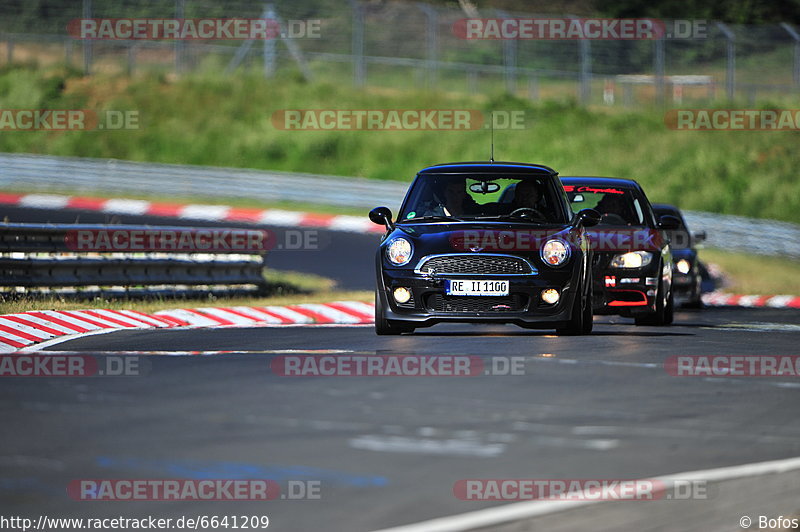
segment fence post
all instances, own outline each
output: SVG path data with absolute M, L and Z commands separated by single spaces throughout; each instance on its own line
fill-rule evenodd
M 427 78 L 426 82 L 429 89 L 433 89 L 437 86 L 438 76 L 438 44 L 437 40 L 438 18 L 438 13 L 434 7 L 424 3 L 418 3 L 417 7 L 423 11 L 427 18 L 427 30 L 426 34 L 427 54 Z
M 780 24 L 786 32 L 794 39 L 794 53 L 793 76 L 794 84 L 796 88 L 800 88 L 800 34 L 790 25 L 784 22 Z
M 127 65 L 126 72 L 129 77 L 133 75 L 135 68 L 135 41 L 127 41 Z
M 511 94 L 515 93 L 516 89 L 517 59 L 517 39 L 503 39 L 503 53 L 504 77 L 506 92 Z M 499 18 L 512 18 L 509 14 L 501 10 L 495 10 Z
M 623 104 L 625 107 L 629 107 L 633 105 L 633 87 L 631 83 L 625 82 L 621 83 L 623 90 Z
M 181 74 L 183 71 L 184 53 L 186 44 L 184 40 L 178 38 L 175 42 L 175 70 L 176 74 Z M 175 19 L 181 19 L 185 18 L 185 0 L 175 0 Z
M 469 93 L 477 93 L 478 88 L 477 85 L 477 72 L 472 68 L 467 69 L 467 89 Z
M 84 75 L 90 75 L 91 71 L 93 50 L 93 41 L 90 39 L 83 39 L 84 63 Z M 84 20 L 92 18 L 92 0 L 83 0 L 83 8 L 82 12 Z
M 665 101 L 665 37 L 662 35 L 655 40 L 654 45 L 654 68 L 656 88 L 656 101 L 657 105 L 663 105 Z
M 364 54 L 364 26 L 363 11 L 361 6 L 357 0 L 350 0 L 351 8 L 353 13 L 352 26 L 352 49 L 351 53 L 353 58 L 354 76 L 354 82 L 355 86 L 360 87 L 364 85 L 366 76 Z
M 717 26 L 727 39 L 727 52 L 726 81 L 727 97 L 729 101 L 733 101 L 735 90 L 735 35 L 724 23 L 716 22 Z
M 74 42 L 73 38 L 69 36 L 65 38 L 65 61 L 68 66 L 72 66 L 73 54 Z
M 276 49 L 277 39 L 280 38 L 280 32 L 282 29 L 279 24 L 277 15 L 273 3 L 267 3 L 264 8 L 264 16 L 268 24 L 273 24 L 273 27 L 278 26 L 278 34 L 272 38 L 268 35 L 263 44 L 263 54 L 264 74 L 266 78 L 270 78 L 274 75 L 276 68 Z
M 529 99 L 535 101 L 539 101 L 539 89 L 538 76 L 534 75 L 529 76 L 528 85 L 528 91 Z
M 579 41 L 580 55 L 580 100 L 583 105 L 588 105 L 591 97 L 591 44 L 589 40 L 585 38 L 581 38 Z

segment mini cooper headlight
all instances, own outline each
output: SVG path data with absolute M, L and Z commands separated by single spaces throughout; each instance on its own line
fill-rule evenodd
M 559 266 L 566 262 L 570 255 L 570 248 L 563 240 L 552 239 L 547 241 L 541 249 L 541 257 L 545 264 L 552 266 Z
M 689 262 L 685 259 L 680 259 L 676 264 L 676 268 L 680 273 L 684 274 L 688 274 L 691 268 L 691 266 Z
M 398 237 L 389 241 L 386 247 L 386 256 L 391 263 L 397 266 L 402 266 L 406 264 L 411 260 L 413 252 L 412 244 L 406 238 Z
M 610 263 L 610 267 L 615 268 L 638 268 L 646 266 L 652 261 L 653 254 L 651 252 L 643 251 L 635 251 L 622 254 L 615 255 Z

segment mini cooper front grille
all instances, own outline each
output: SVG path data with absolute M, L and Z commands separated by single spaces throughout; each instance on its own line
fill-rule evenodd
M 519 294 L 514 294 L 510 296 L 496 297 L 448 296 L 443 294 L 437 293 L 427 297 L 426 306 L 430 311 L 439 312 L 467 313 L 484 312 L 512 312 L 524 310 L 527 298 Z
M 434 257 L 424 261 L 417 270 L 424 274 L 450 275 L 454 274 L 465 275 L 522 275 L 534 273 L 528 262 L 518 257 L 508 256 L 476 255 L 448 255 Z

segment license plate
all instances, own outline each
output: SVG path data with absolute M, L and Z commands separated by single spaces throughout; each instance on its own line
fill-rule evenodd
M 446 280 L 445 285 L 445 292 L 448 295 L 465 296 L 507 296 L 509 293 L 509 281 L 505 280 Z

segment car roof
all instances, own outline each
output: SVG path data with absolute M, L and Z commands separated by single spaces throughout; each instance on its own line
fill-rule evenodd
M 419 175 L 436 174 L 459 174 L 464 173 L 481 174 L 492 173 L 515 174 L 535 174 L 541 176 L 556 176 L 558 173 L 548 166 L 525 163 L 511 162 L 483 162 L 459 162 L 438 164 L 427 167 L 418 172 Z
M 674 213 L 680 214 L 680 209 L 676 206 L 670 204 L 660 203 L 653 203 L 651 205 L 655 211 L 669 212 Z
M 563 176 L 560 178 L 563 183 L 570 184 L 581 184 L 601 186 L 628 187 L 641 189 L 639 183 L 634 180 L 621 178 L 599 177 L 581 176 Z

